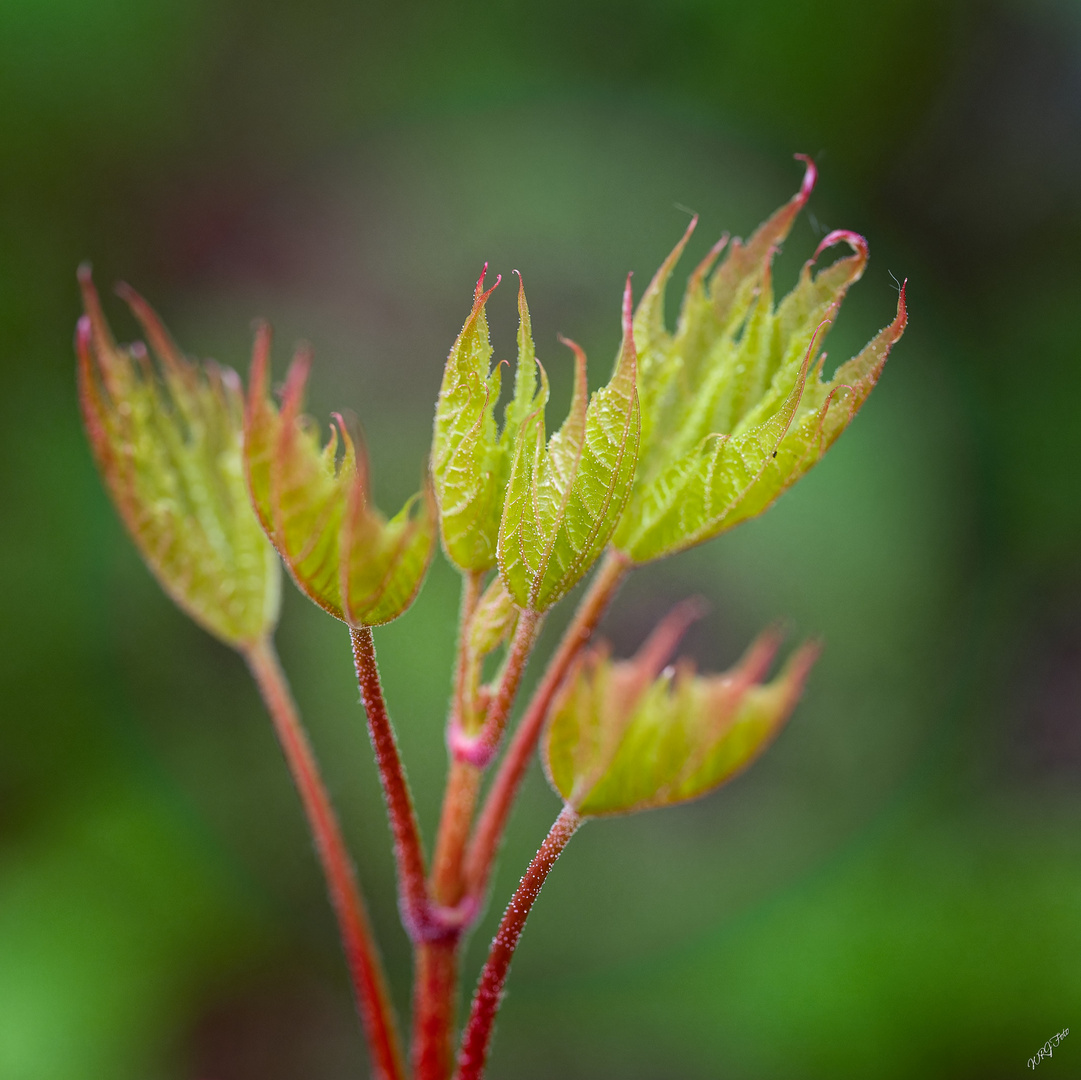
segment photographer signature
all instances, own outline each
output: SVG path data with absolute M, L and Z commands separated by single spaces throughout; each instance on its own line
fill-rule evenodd
M 1031 1057 L 1028 1061 L 1028 1067 L 1034 1069 L 1045 1057 L 1049 1058 L 1053 1056 L 1053 1047 L 1058 1046 L 1061 1041 L 1069 1034 L 1069 1029 L 1065 1028 L 1064 1030 L 1048 1039 L 1044 1046 L 1040 1048 L 1035 1056 Z

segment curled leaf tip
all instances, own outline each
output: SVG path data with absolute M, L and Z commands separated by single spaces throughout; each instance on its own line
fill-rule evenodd
M 663 322 L 663 287 L 671 271 L 671 257 L 665 261 L 640 304 L 634 326 L 639 354 L 638 385 L 642 403 L 642 445 L 632 494 L 612 544 L 637 564 L 668 555 L 707 540 L 763 511 L 817 461 L 845 427 L 875 383 L 889 350 L 905 328 L 902 314 L 829 382 L 822 378 L 821 355 L 825 337 L 849 288 L 863 275 L 869 248 L 859 233 L 837 229 L 824 238 L 802 270 L 795 288 L 779 302 L 774 298 L 771 263 L 813 187 L 817 172 L 810 158 L 799 156 L 806 168 L 800 190 L 745 241 L 734 241 L 714 270 L 721 243 L 690 276 L 674 333 L 669 333 Z M 814 263 L 828 247 L 845 243 L 853 252 L 820 269 Z M 857 387 L 850 393 L 839 392 L 841 380 Z
M 574 355 L 576 363 L 584 364 L 587 360 L 583 349 L 579 344 L 561 333 L 557 333 L 557 341 L 572 351 Z
M 810 261 L 812 264 L 816 262 L 821 254 L 828 249 L 841 243 L 847 243 L 854 253 L 861 257 L 865 262 L 868 257 L 869 249 L 867 239 L 860 234 L 850 230 L 838 229 L 830 232 L 823 238 L 817 247 Z
M 488 271 L 489 265 L 486 261 L 482 270 L 475 287 L 474 300 L 474 314 L 487 300 L 501 282 L 501 275 L 497 275 L 495 280 L 491 287 L 486 290 L 484 288 L 484 281 Z
M 805 205 L 815 186 L 817 179 L 817 168 L 811 157 L 804 154 L 798 153 L 794 155 L 794 159 L 803 162 L 805 166 L 805 171 L 797 198 Z

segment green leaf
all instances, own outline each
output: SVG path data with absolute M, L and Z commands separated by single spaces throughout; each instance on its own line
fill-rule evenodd
M 245 419 L 245 461 L 251 501 L 267 533 L 301 590 L 329 613 L 353 626 L 374 626 L 394 619 L 410 606 L 422 582 L 434 548 L 435 510 L 429 486 L 412 498 L 389 523 L 370 503 L 367 458 L 358 450 L 340 414 L 335 414 L 328 441 L 321 448 L 319 427 L 301 411 L 312 360 L 310 349 L 299 349 L 287 373 L 280 414 L 269 397 L 270 330 L 262 325 L 257 331 Z
M 850 423 L 878 381 L 892 346 L 902 337 L 907 324 L 907 308 L 903 283 L 894 320 L 876 335 L 858 355 L 838 367 L 831 380 L 822 380 L 820 365 L 812 372 L 796 415 L 756 484 L 724 523 L 723 528 L 729 528 L 764 511 L 816 463 Z
M 829 381 L 822 380 L 820 349 L 848 289 L 862 275 L 867 259 L 867 243 L 857 234 L 839 230 L 826 237 L 802 271 L 796 287 L 778 306 L 773 303 L 771 260 L 813 187 L 815 169 L 810 161 L 799 193 L 760 227 L 745 245 L 736 240 L 717 269 L 712 269 L 726 242 L 722 240 L 690 276 L 675 333 L 668 333 L 663 319 L 666 285 L 694 227 L 694 221 L 647 288 L 634 319 L 640 350 L 640 391 L 643 405 L 641 461 L 627 509 L 612 543 L 638 564 L 662 557 L 704 541 L 765 509 L 818 459 L 849 422 L 879 376 L 887 354 L 905 327 L 903 295 L 895 321 Z M 842 242 L 852 248 L 852 254 L 815 273 L 814 266 L 824 250 Z
M 728 518 L 738 511 L 768 467 L 797 410 L 805 385 L 808 357 L 798 373 L 796 382 L 776 412 L 766 421 L 734 435 L 707 436 L 689 452 L 679 458 L 633 498 L 623 525 L 613 543 L 638 564 L 676 552 L 715 536 L 723 529 Z
M 493 652 L 510 638 L 517 622 L 519 610 L 500 578 L 496 576 L 489 585 L 480 599 L 469 623 L 467 647 L 472 655 L 482 658 Z
M 497 574 L 485 590 L 472 614 L 465 632 L 462 674 L 459 684 L 458 723 L 465 735 L 474 735 L 481 729 L 490 689 L 481 685 L 484 660 L 509 641 L 515 630 L 520 611 Z
M 712 791 L 747 766 L 767 746 L 793 710 L 818 651 L 813 644 L 798 649 L 772 683 L 761 683 L 780 644 L 777 634 L 768 631 L 751 648 L 736 667 L 722 676 L 698 676 L 689 661 L 661 670 L 693 614 L 678 608 L 657 630 L 632 661 L 612 662 L 603 649 L 589 652 L 566 684 L 554 707 L 545 740 L 546 771 L 553 788 L 582 816 L 606 816 L 684 802 Z
M 140 553 L 168 595 L 199 624 L 229 645 L 240 648 L 267 636 L 278 619 L 281 568 L 249 504 L 241 461 L 242 393 L 237 373 L 209 362 L 200 365 L 182 355 L 147 302 L 125 285 L 119 289 L 142 326 L 160 364 L 160 375 L 149 359 L 145 345 L 118 346 L 108 326 L 87 267 L 78 272 L 86 313 L 79 321 L 77 336 L 79 394 L 85 428 L 105 484 Z
M 270 470 L 270 501 L 273 529 L 271 536 L 296 582 L 309 597 L 335 617 L 344 620 L 340 584 L 339 544 L 348 492 L 356 476 L 355 446 L 341 422 L 331 426 L 329 439 L 321 450 L 319 427 L 302 412 L 306 385 L 312 362 L 311 350 L 299 350 L 287 373 Z M 340 437 L 344 450 L 340 461 L 337 452 Z
M 483 289 L 487 263 L 475 288 L 473 307 L 448 356 L 436 408 L 431 459 L 434 488 L 439 509 L 441 537 L 447 557 L 463 572 L 482 572 L 494 567 L 496 540 L 501 502 L 502 458 L 494 415 L 501 387 L 501 366 L 488 370 L 492 353 L 485 304 L 501 280 L 500 276 L 489 290 Z
M 562 427 L 545 446 L 543 403 L 522 423 L 507 488 L 499 534 L 499 575 L 518 606 L 542 612 L 561 598 L 584 575 L 610 539 L 629 494 L 637 460 L 640 422 L 636 382 L 636 355 L 631 320 L 631 296 L 629 279 L 624 296 L 623 340 L 610 381 L 587 401 L 586 364 L 581 348 L 569 341 L 576 363 L 574 390 L 569 413 Z M 547 399 L 547 385 L 542 373 L 542 401 Z
M 412 605 L 422 583 L 434 550 L 436 510 L 430 484 L 426 482 L 422 491 L 412 497 L 389 522 L 368 504 L 367 485 L 358 478 L 351 490 L 341 534 L 343 604 L 345 621 L 354 626 L 375 626 L 391 621 Z

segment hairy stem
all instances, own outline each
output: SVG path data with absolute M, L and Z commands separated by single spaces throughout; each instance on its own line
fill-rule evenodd
M 461 866 L 471 827 L 482 772 L 473 765 L 459 760 L 452 753 L 433 859 L 430 886 L 432 897 L 442 905 L 454 905 L 462 898 Z M 454 687 L 447 730 L 449 739 L 460 727 L 466 691 L 465 683 L 469 676 L 467 640 L 471 622 L 483 590 L 483 574 L 474 572 L 464 575 L 458 634 Z
M 472 824 L 482 773 L 475 765 L 451 759 L 429 885 L 432 897 L 437 904 L 452 908 L 462 900 L 464 889 L 462 866 Z
M 451 751 L 458 760 L 469 763 L 482 770 L 490 764 L 498 750 L 500 741 L 529 656 L 533 648 L 543 620 L 543 615 L 530 609 L 525 609 L 520 612 L 514 634 L 502 670 L 500 680 L 490 700 L 481 731 L 474 735 L 467 735 L 459 725 L 453 725 L 450 733 Z
M 405 1080 L 406 1075 L 394 1013 L 381 960 L 371 929 L 366 907 L 332 806 L 292 696 L 272 643 L 267 639 L 256 642 L 245 651 L 245 657 L 268 710 L 299 794 L 309 823 L 336 916 L 376 1076 L 382 1080 Z
M 631 568 L 629 559 L 610 548 L 590 585 L 528 705 L 493 781 L 465 857 L 464 872 L 468 893 L 479 898 L 483 894 L 512 808 L 552 701 L 567 673 L 592 636 L 602 616 Z
M 415 1080 L 447 1080 L 451 1072 L 458 985 L 459 933 L 443 939 L 420 944 L 416 954 L 412 1056 Z
M 425 862 L 415 810 L 381 687 L 371 628 L 351 628 L 353 652 L 360 693 L 367 716 L 368 728 L 383 789 L 393 836 L 399 887 L 399 903 L 404 926 L 414 941 L 422 941 L 440 932 L 435 920 L 427 888 Z
M 422 946 L 417 955 L 414 994 L 413 1059 L 418 1080 L 444 1080 L 450 1073 L 457 1001 L 457 975 L 460 934 Z M 461 867 L 472 823 L 481 775 L 476 766 L 456 760 L 452 752 L 428 887 L 433 900 L 445 909 L 459 903 L 463 893 Z M 463 712 L 469 672 L 467 641 L 472 619 L 483 592 L 484 573 L 473 572 L 463 576 L 453 694 L 447 728 L 448 736 L 459 726 Z
M 565 806 L 527 869 L 505 912 L 493 941 L 475 993 L 460 1052 L 456 1080 L 478 1080 L 482 1077 L 494 1025 L 509 967 L 531 909 L 551 868 L 582 822 L 571 806 Z

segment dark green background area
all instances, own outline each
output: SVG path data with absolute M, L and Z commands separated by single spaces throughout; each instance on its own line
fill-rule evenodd
M 761 519 L 630 580 L 604 630 L 626 654 L 674 600 L 699 592 L 712 608 L 686 644 L 703 668 L 723 669 L 766 622 L 786 617 L 793 639 L 819 635 L 827 645 L 791 726 L 754 770 L 700 804 L 587 826 L 552 875 L 523 939 L 494 1045 L 493 1079 L 1013 1078 L 1049 1036 L 1076 1027 L 1037 1075 L 1081 1077 L 1081 345 L 1081 10 L 1071 2 L 614 0 L 484 3 L 209 0 L 5 0 L 0 6 L 0 1079 L 5 1080 L 327 1080 L 364 1075 L 364 1053 L 330 914 L 294 792 L 242 663 L 171 609 L 127 540 L 99 484 L 78 424 L 71 343 L 77 262 L 91 257 L 102 286 L 122 276 L 153 299 L 186 349 L 246 369 L 252 317 L 266 315 L 278 329 L 277 374 L 298 337 L 317 348 L 311 411 L 355 410 L 371 444 L 378 500 L 390 510 L 417 485 L 442 367 L 482 264 L 524 274 L 557 416 L 570 389 L 561 331 L 586 346 L 596 386 L 618 346 L 620 284 L 631 269 L 638 294 L 695 209 L 702 217 L 687 264 L 725 229 L 744 234 L 797 188 L 796 150 L 816 155 L 821 182 L 777 265 L 782 290 L 828 227 L 867 234 L 873 259 L 830 339 L 831 356 L 846 358 L 892 317 L 896 278 L 908 277 L 911 326 L 860 418 L 818 469 Z M 400 1004 L 407 1005 L 410 955 L 396 915 L 388 835 L 342 629 L 288 588 L 278 641 L 361 868 Z M 376 636 L 391 705 L 428 838 L 438 810 L 457 580 L 438 557 L 415 609 Z M 468 990 L 505 899 L 559 807 L 536 767 L 512 824 L 488 912 L 469 949 Z M 504 284 L 489 305 L 497 357 L 513 354 L 514 290 Z M 118 302 L 109 303 L 120 336 L 136 332 Z

